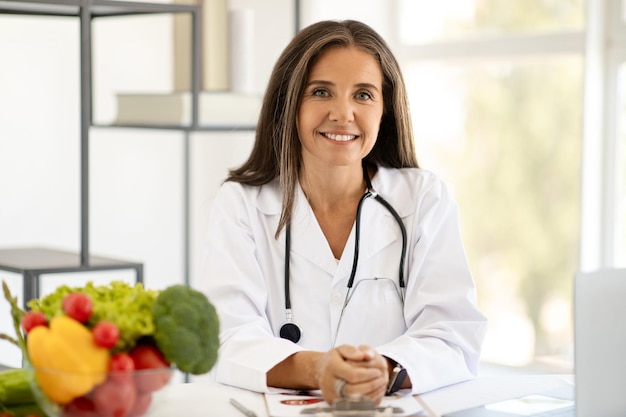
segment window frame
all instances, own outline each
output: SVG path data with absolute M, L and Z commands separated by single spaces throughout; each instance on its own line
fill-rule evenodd
M 581 209 L 579 270 L 589 270 L 616 266 L 617 231 L 615 227 L 618 214 L 616 208 L 619 165 L 626 162 L 617 160 L 619 115 L 618 79 L 620 66 L 626 64 L 626 0 L 587 0 L 585 7 L 585 27 L 580 30 L 568 30 L 539 33 L 498 34 L 408 45 L 401 42 L 398 31 L 391 31 L 390 41 L 400 62 L 463 60 L 515 57 L 543 54 L 580 54 L 584 62 L 582 154 L 581 181 Z M 399 0 L 393 0 L 391 18 L 393 27 L 399 27 Z
M 587 1 L 587 25 L 583 113 L 583 149 L 581 218 L 580 269 L 586 271 L 617 266 L 615 253 L 618 231 L 615 227 L 619 213 L 616 211 L 618 187 L 617 175 L 619 170 L 617 150 L 619 117 L 618 112 L 619 99 L 618 95 L 620 66 L 626 63 L 626 23 L 623 19 L 624 2 L 619 0 L 593 1 Z

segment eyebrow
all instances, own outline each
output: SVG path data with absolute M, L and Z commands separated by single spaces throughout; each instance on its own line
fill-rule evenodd
M 329 81 L 323 80 L 312 80 L 305 85 L 308 87 L 312 85 L 316 85 L 333 86 L 334 84 L 335 83 Z M 354 87 L 361 88 L 373 89 L 379 92 L 380 90 L 376 85 L 369 83 L 357 83 Z

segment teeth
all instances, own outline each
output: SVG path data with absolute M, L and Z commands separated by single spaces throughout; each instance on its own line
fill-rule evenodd
M 336 134 L 324 133 L 323 135 L 328 138 L 332 140 L 339 141 L 347 141 L 352 140 L 356 138 L 356 135 L 342 135 Z

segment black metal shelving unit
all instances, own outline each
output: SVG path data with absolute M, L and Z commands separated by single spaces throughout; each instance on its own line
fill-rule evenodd
M 80 219 L 80 252 L 76 253 L 43 247 L 12 248 L 0 249 L 0 270 L 22 274 L 23 280 L 22 303 L 25 307 L 28 300 L 39 297 L 40 293 L 40 277 L 44 274 L 114 270 L 135 270 L 136 282 L 143 282 L 143 263 L 96 256 L 91 255 L 89 245 L 89 140 L 90 130 L 93 126 L 92 73 L 92 23 L 94 19 L 121 16 L 171 13 L 189 13 L 192 17 L 192 58 L 191 73 L 192 111 L 191 125 L 180 129 L 198 129 L 198 99 L 200 87 L 200 23 L 201 16 L 199 6 L 194 4 L 149 3 L 109 0 L 0 0 L 0 14 L 77 17 L 80 22 Z
M 199 4 L 152 3 L 117 0 L 0 0 L 0 14 L 77 17 L 80 21 L 80 177 L 80 253 L 75 253 L 49 248 L 0 248 L 0 269 L 23 275 L 23 305 L 29 300 L 40 296 L 40 276 L 46 274 L 111 270 L 135 270 L 136 282 L 143 282 L 143 263 L 101 257 L 91 255 L 89 245 L 89 136 L 91 128 L 117 128 L 175 130 L 183 132 L 184 136 L 184 249 L 184 262 L 183 281 L 189 285 L 190 197 L 190 148 L 191 134 L 195 132 L 239 131 L 254 131 L 255 125 L 200 125 L 199 120 L 199 98 L 201 87 L 201 39 L 201 11 Z M 184 125 L 161 126 L 133 124 L 129 125 L 114 124 L 108 125 L 93 123 L 92 53 L 92 23 L 94 19 L 134 15 L 187 13 L 192 16 L 191 35 L 191 123 Z M 300 0 L 294 0 L 294 34 L 300 30 Z

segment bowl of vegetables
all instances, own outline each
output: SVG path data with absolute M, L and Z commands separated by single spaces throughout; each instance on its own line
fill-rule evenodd
M 19 310 L 16 298 L 12 297 L 4 283 L 5 296 L 9 302 L 17 337 L 1 336 L 22 348 L 25 366 L 21 374 L 23 380 L 16 384 L 14 378 L 4 389 L 9 414 L 12 390 L 19 401 L 24 402 L 24 385 L 28 385 L 32 399 L 48 417 L 141 417 L 159 402 L 167 400 L 167 388 L 172 382 L 176 371 L 201 375 L 211 369 L 217 358 L 219 322 L 214 307 L 203 294 L 187 286 L 175 285 L 159 291 L 145 289 L 142 284 L 131 285 L 116 281 L 101 287 L 90 283 L 82 287 L 61 286 L 54 292 L 42 298 L 28 301 L 28 311 Z M 3 375 L 0 371 L 0 391 L 3 391 Z
M 158 369 L 151 369 L 98 373 L 71 372 L 37 368 L 30 371 L 28 379 L 34 396 L 39 406 L 47 416 L 54 417 L 140 417 L 146 414 L 151 407 L 158 407 L 158 404 L 167 401 L 167 388 L 174 372 L 174 368 L 166 367 Z

